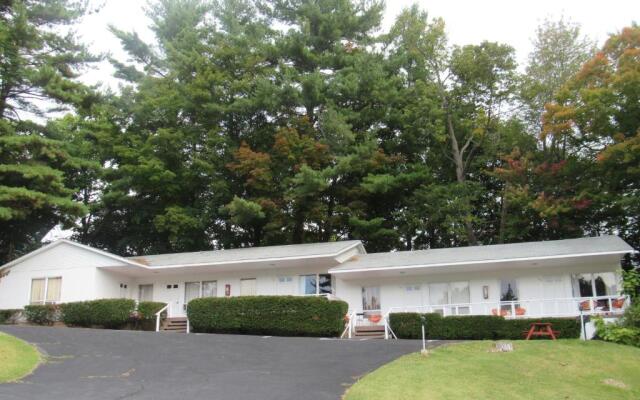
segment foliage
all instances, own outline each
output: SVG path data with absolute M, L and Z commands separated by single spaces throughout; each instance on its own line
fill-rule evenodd
M 74 36 L 73 29 L 87 11 L 84 1 L 20 1 L 0 6 L 0 240 L 0 262 L 19 256 L 38 243 L 52 227 L 72 228 L 75 240 L 122 255 L 133 255 L 352 239 L 361 239 L 369 252 L 555 239 L 614 233 L 640 249 L 638 80 L 638 27 L 634 24 L 613 35 L 597 52 L 571 20 L 545 21 L 535 33 L 533 51 L 520 75 L 514 49 L 504 44 L 480 40 L 474 45 L 449 43 L 444 22 L 415 6 L 403 10 L 387 30 L 381 30 L 384 4 L 378 0 L 220 1 L 178 0 L 152 1 L 147 9 L 154 37 L 147 42 L 135 33 L 110 27 L 128 57 L 110 60 L 123 84 L 117 94 L 83 86 L 75 78 L 95 59 Z M 48 113 L 49 104 L 68 115 Z M 637 254 L 628 264 L 639 263 Z
M 347 312 L 348 304 L 342 301 L 332 301 L 319 297 L 269 296 L 249 296 L 245 297 L 219 298 L 202 298 L 189 301 L 187 312 L 190 323 L 195 332 L 252 334 L 286 336 L 336 336 L 340 334 L 345 326 L 344 318 Z
M 390 326 L 398 338 L 417 339 L 421 338 L 422 315 L 425 319 L 425 335 L 428 340 L 472 340 L 523 339 L 523 332 L 528 330 L 532 322 L 549 322 L 553 324 L 553 329 L 560 331 L 560 338 L 579 338 L 581 329 L 579 321 L 573 318 L 514 319 L 505 319 L 499 316 L 453 316 L 443 317 L 439 314 L 399 313 L 391 313 L 390 318 Z
M 0 332 L 0 383 L 12 382 L 18 380 L 32 372 L 35 367 L 41 362 L 41 356 L 36 347 L 7 334 Z
M 409 354 L 381 367 L 360 379 L 346 392 L 345 400 L 363 400 L 424 399 L 437 400 L 470 398 L 502 400 L 552 398 L 614 400 L 625 399 L 637 399 L 640 395 L 640 371 L 637 367 L 640 356 L 640 349 L 599 341 L 561 340 L 557 341 L 513 341 L 514 352 L 504 353 L 491 352 L 493 343 L 485 341 L 452 344 L 435 348 L 426 357 L 418 353 Z M 526 379 L 514 379 L 514 377 L 526 377 Z
M 0 310 L 0 324 L 8 324 L 15 323 L 15 319 L 22 313 L 22 309 L 3 309 L 5 310 Z
M 27 305 L 24 309 L 24 314 L 28 322 L 40 325 L 51 325 L 55 322 L 60 321 L 60 309 L 58 305 Z
M 87 211 L 83 204 L 73 200 L 72 172 L 87 166 L 86 161 L 70 153 L 65 140 L 67 132 L 56 132 L 51 125 L 40 122 L 57 112 L 71 110 L 88 110 L 96 98 L 94 92 L 75 80 L 84 64 L 95 60 L 67 29 L 68 25 L 75 23 L 86 11 L 84 2 L 73 0 L 39 0 L 31 1 L 18 0 L 1 3 L 0 9 L 0 130 L 0 264 L 30 250 L 51 229 L 57 225 L 69 228 Z
M 143 301 L 138 303 L 137 308 L 137 315 L 139 319 L 155 319 L 155 314 L 161 309 L 167 305 L 166 303 L 149 301 Z
M 624 270 L 624 268 L 621 272 L 622 278 L 622 293 L 628 295 L 631 299 L 633 303 L 637 305 L 640 299 L 639 297 L 640 285 L 640 271 L 636 269 Z
M 603 318 L 597 316 L 594 320 L 596 328 L 596 336 L 602 340 L 632 346 L 640 347 L 640 328 L 632 326 L 626 326 L 617 322 L 606 323 Z
M 61 319 L 66 325 L 87 327 L 96 326 L 112 329 L 120 328 L 130 321 L 131 317 L 135 310 L 135 301 L 131 299 L 101 299 L 89 301 L 64 303 L 60 305 Z

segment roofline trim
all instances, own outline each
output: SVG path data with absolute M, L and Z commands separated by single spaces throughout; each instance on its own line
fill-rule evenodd
M 331 274 L 336 274 L 358 272 L 381 271 L 404 269 L 410 269 L 425 268 L 447 266 L 472 265 L 496 263 L 501 263 L 519 261 L 531 261 L 553 259 L 558 259 L 578 257 L 583 257 L 603 255 L 610 255 L 621 254 L 634 253 L 638 252 L 632 249 L 630 250 L 624 250 L 603 252 L 587 253 L 576 253 L 563 255 L 549 256 L 527 257 L 503 259 L 483 260 L 444 263 L 422 264 L 383 267 L 365 268 L 341 269 L 332 268 L 327 271 Z
M 125 264 L 136 266 L 143 266 L 143 265 L 127 259 L 102 250 L 67 239 L 60 239 L 45 245 L 10 262 L 0 267 L 0 270 L 8 269 L 29 259 L 37 255 L 47 251 L 64 243 L 75 246 L 106 257 L 116 260 Z
M 355 242 L 335 253 L 310 255 L 304 256 L 276 257 L 256 259 L 248 259 L 210 262 L 186 264 L 175 264 L 151 266 L 143 264 L 136 263 L 136 265 L 149 270 L 154 271 L 162 269 L 175 269 L 192 267 L 224 265 L 248 263 L 252 263 L 276 261 L 296 260 L 300 260 L 316 258 L 334 258 L 351 249 L 359 247 L 366 254 L 366 250 L 360 241 L 355 241 Z M 133 258 L 144 258 L 144 256 L 132 257 Z M 98 267 L 101 268 L 109 268 L 107 267 Z

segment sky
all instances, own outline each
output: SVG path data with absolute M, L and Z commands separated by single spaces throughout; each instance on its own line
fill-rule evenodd
M 635 21 L 640 23 L 640 0 L 610 0 L 606 1 L 582 0 L 538 0 L 534 1 L 508 0 L 387 0 L 387 8 L 384 16 L 383 29 L 388 29 L 402 9 L 417 3 L 433 17 L 443 17 L 451 43 L 461 45 L 478 43 L 484 40 L 495 41 L 508 44 L 515 48 L 519 64 L 523 66 L 531 49 L 531 41 L 537 26 L 547 18 L 554 20 L 563 17 L 581 25 L 583 34 L 597 41 L 598 45 L 602 45 L 608 36 Z M 110 53 L 117 58 L 124 59 L 125 55 L 119 47 L 119 43 L 108 30 L 109 24 L 126 31 L 135 31 L 144 39 L 151 42 L 154 37 L 148 28 L 149 22 L 143 10 L 148 0 L 102 0 L 103 6 L 97 13 L 84 17 L 78 29 L 78 34 L 94 53 Z M 112 76 L 113 70 L 108 62 L 104 62 L 85 72 L 81 79 L 86 83 L 94 84 L 101 83 L 116 90 L 118 83 Z

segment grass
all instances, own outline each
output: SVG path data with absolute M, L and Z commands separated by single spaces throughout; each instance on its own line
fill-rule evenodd
M 0 383 L 14 381 L 27 375 L 33 371 L 40 361 L 40 354 L 34 347 L 21 340 L 9 335 L 0 332 Z
M 365 376 L 347 391 L 344 400 L 399 400 L 490 399 L 494 400 L 539 399 L 596 399 L 603 400 L 640 399 L 640 349 L 632 347 L 597 341 L 562 340 L 556 341 L 513 341 L 514 351 L 507 353 L 490 352 L 493 343 L 488 341 L 462 343 L 435 349 L 426 357 L 416 353 L 402 357 Z

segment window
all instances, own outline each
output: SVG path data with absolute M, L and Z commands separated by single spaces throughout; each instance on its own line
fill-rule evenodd
M 500 301 L 511 301 L 518 300 L 518 291 L 517 284 L 515 280 L 511 279 L 512 280 L 501 280 L 501 290 Z
M 448 283 L 436 283 L 434 284 L 429 284 L 429 301 L 431 305 L 441 305 L 449 303 L 448 294 Z
M 245 279 L 241 279 L 240 284 L 240 296 L 255 296 L 256 294 L 256 279 L 254 278 L 249 278 Z
M 501 289 L 500 300 L 505 303 L 500 306 L 501 310 L 505 310 L 507 312 L 511 312 L 512 306 L 511 308 L 512 302 L 518 300 L 518 288 L 516 280 L 512 279 L 506 280 L 501 280 Z M 518 303 L 514 307 L 520 307 Z
M 365 314 L 372 311 L 379 312 L 381 308 L 380 299 L 380 289 L 379 285 L 374 287 L 362 287 L 362 292 L 363 310 Z
M 217 297 L 217 281 L 203 281 L 202 284 L 202 297 Z
M 143 285 L 139 285 L 139 295 L 138 297 L 139 301 L 153 301 L 153 284 L 145 284 Z
M 450 283 L 435 283 L 429 284 L 429 304 L 436 305 L 458 304 L 457 305 L 470 303 L 470 297 L 469 282 L 452 282 Z M 447 307 L 447 314 L 469 314 L 469 306 L 456 306 L 454 307 Z M 435 307 L 433 311 L 439 313 L 443 313 L 445 307 Z
M 332 294 L 332 280 L 331 275 L 327 274 L 314 274 L 312 275 L 304 275 L 300 276 L 300 293 L 305 295 L 309 295 Z
M 573 287 L 573 293 L 574 297 L 584 297 L 605 296 L 616 295 L 617 293 L 616 275 L 612 272 L 606 272 L 604 273 L 593 273 L 573 275 L 572 277 Z
M 62 277 L 55 277 L 53 278 L 41 278 L 33 279 L 31 286 L 30 304 L 54 304 L 60 302 L 61 292 L 61 287 Z

